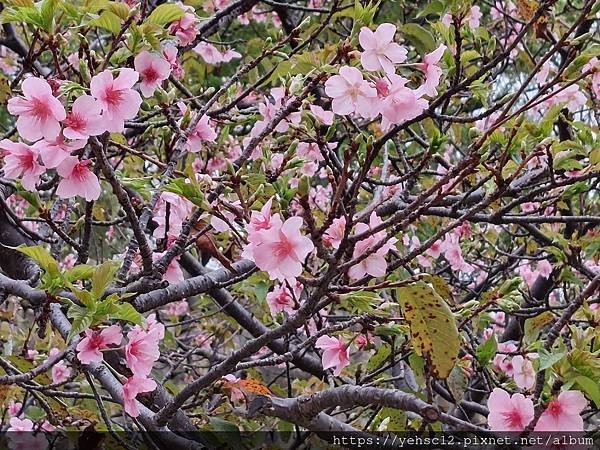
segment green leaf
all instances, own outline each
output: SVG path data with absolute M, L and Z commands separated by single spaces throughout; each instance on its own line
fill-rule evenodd
M 491 360 L 495 355 L 498 349 L 498 345 L 494 333 L 488 340 L 486 340 L 483 344 L 479 345 L 476 351 L 476 355 L 477 359 L 482 366 L 488 365 Z
M 546 311 L 536 316 L 525 320 L 524 329 L 524 341 L 529 344 L 530 344 L 536 341 L 542 329 L 553 320 L 554 316 L 552 312 Z
M 189 200 L 197 206 L 205 207 L 209 205 L 207 205 L 203 194 L 198 187 L 198 186 L 192 183 L 187 183 L 183 178 L 178 178 L 165 185 L 163 189 L 166 191 L 175 193 Z M 210 207 L 206 208 L 210 210 Z
M 436 43 L 432 34 L 424 27 L 415 23 L 408 23 L 401 26 L 398 30 L 413 44 L 417 51 L 421 54 L 427 53 L 433 51 L 436 47 Z
M 600 408 L 600 387 L 598 383 L 589 378 L 585 376 L 577 376 L 574 380 L 585 393 L 595 404 L 597 408 Z
M 369 291 L 358 291 L 342 295 L 341 302 L 342 305 L 351 312 L 356 313 L 361 313 L 372 312 L 377 305 L 381 302 L 381 299 L 377 293 Z
M 458 354 L 460 347 L 460 338 L 455 318 L 446 301 L 427 283 L 423 281 L 418 281 L 408 286 L 397 288 L 398 297 L 404 316 L 410 327 L 413 347 L 416 353 L 420 356 L 426 355 L 430 361 L 433 374 L 440 378 L 447 378 L 458 359 Z
M 21 246 L 14 248 L 16 250 L 28 256 L 38 263 L 43 270 L 49 274 L 53 278 L 60 276 L 60 272 L 58 263 L 49 253 L 43 246 L 40 245 L 36 246 Z
M 86 280 L 91 278 L 95 268 L 92 266 L 85 264 L 81 264 L 69 269 L 64 272 L 64 276 L 67 281 L 72 282 L 82 280 Z
M 160 25 L 165 25 L 177 20 L 181 18 L 184 14 L 184 10 L 176 4 L 170 4 L 162 4 L 155 8 L 150 15 L 145 21 L 145 23 L 152 23 Z
M 389 344 L 385 344 L 380 347 L 375 354 L 371 357 L 367 363 L 366 368 L 368 372 L 372 372 L 382 365 L 387 359 L 391 353 L 391 348 Z
M 120 17 L 113 12 L 108 10 L 106 10 L 101 13 L 99 17 L 90 21 L 88 25 L 99 27 L 110 31 L 114 36 L 120 32 L 123 21 Z
M 548 352 L 546 349 L 542 348 L 538 351 L 540 365 L 538 370 L 544 370 L 551 367 L 565 357 L 566 353 L 566 350 L 557 350 L 553 353 Z
M 142 324 L 142 317 L 140 313 L 129 303 L 121 303 L 116 305 L 116 312 L 110 314 L 111 318 L 128 321 L 137 324 Z
M 92 288 L 91 293 L 94 298 L 100 299 L 106 288 L 115 278 L 116 273 L 119 267 L 119 263 L 115 261 L 107 261 L 95 269 L 92 278 Z
M 76 305 L 72 305 L 68 311 L 68 317 L 74 319 L 72 323 L 71 329 L 67 337 L 67 342 L 71 341 L 73 337 L 78 335 L 85 330 L 91 326 L 93 322 L 93 314 L 90 314 L 87 308 L 82 308 Z
M 50 32 L 54 31 L 53 30 L 53 25 L 54 13 L 58 5 L 58 0 L 43 0 L 40 7 L 40 19 L 44 29 Z

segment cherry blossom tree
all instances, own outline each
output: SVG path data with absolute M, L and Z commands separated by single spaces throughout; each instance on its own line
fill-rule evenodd
M 9 448 L 45 448 L 71 431 L 108 436 L 118 446 L 181 449 L 214 447 L 258 430 L 289 431 L 282 440 L 318 446 L 346 432 L 369 436 L 398 433 L 465 432 L 479 434 L 595 431 L 599 425 L 600 223 L 598 187 L 600 182 L 600 3 L 593 0 L 444 0 L 409 2 L 354 0 L 201 0 L 178 2 L 143 0 L 8 0 L 1 2 L 0 73 L 1 172 L 0 177 L 0 339 L 0 395 Z

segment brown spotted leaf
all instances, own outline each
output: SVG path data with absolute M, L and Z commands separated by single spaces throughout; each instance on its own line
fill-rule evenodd
M 460 346 L 460 339 L 455 318 L 447 303 L 436 291 L 433 286 L 420 279 L 414 283 L 397 289 L 398 298 L 405 318 L 411 328 L 412 344 L 416 354 L 420 356 L 427 356 L 430 361 L 433 374 L 439 378 L 447 378 L 456 363 Z

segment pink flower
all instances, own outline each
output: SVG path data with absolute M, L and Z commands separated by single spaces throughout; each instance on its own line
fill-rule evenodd
M 267 294 L 266 298 L 272 317 L 283 311 L 290 313 L 293 313 L 295 304 L 294 300 L 290 291 L 286 286 L 282 285 L 277 285 L 272 291 Z
M 102 108 L 105 128 L 111 132 L 122 132 L 124 129 L 124 121 L 135 117 L 139 110 L 142 100 L 138 92 L 132 89 L 133 85 L 138 81 L 139 75 L 135 70 L 128 68 L 120 69 L 118 77 L 114 80 L 112 74 L 109 70 L 105 70 L 92 78 L 90 86 L 92 96 L 100 103 Z
M 418 67 L 425 72 L 425 82 L 419 89 L 425 95 L 432 97 L 436 96 L 438 94 L 437 90 L 443 70 L 439 66 L 439 62 L 447 47 L 444 45 L 440 45 L 437 49 L 432 52 L 425 55 L 423 63 Z
M 86 145 L 87 141 L 82 139 L 69 142 L 65 142 L 63 134 L 59 134 L 55 140 L 49 141 L 43 139 L 32 145 L 38 151 L 43 163 L 46 168 L 55 168 L 63 162 L 73 152 L 82 148 Z
M 369 71 L 374 71 L 383 70 L 387 73 L 395 73 L 395 69 L 394 64 L 401 63 L 406 60 L 407 50 L 403 47 L 393 41 L 396 30 L 396 26 L 390 23 L 383 23 L 377 27 L 375 32 L 371 31 L 368 27 L 362 27 L 359 36 L 359 41 L 364 51 L 361 54 L 361 61 L 363 68 Z
M 39 180 L 41 175 L 45 172 L 45 168 L 38 163 L 39 152 L 35 147 L 31 147 L 23 143 L 19 143 L 13 142 L 7 139 L 3 139 L 0 143 L 0 149 L 5 150 L 3 171 L 5 176 L 10 179 L 16 179 L 22 176 L 22 184 L 25 189 L 31 191 L 35 191 L 35 187 Z
M 299 142 L 297 149 L 297 155 L 303 157 L 308 160 L 312 162 L 316 162 L 323 161 L 324 158 L 320 151 L 319 146 L 316 142 Z
M 517 346 L 510 342 L 504 342 L 502 343 L 498 343 L 498 351 L 503 353 L 498 353 L 494 358 L 493 363 L 494 367 L 499 371 L 504 372 L 508 376 L 513 376 L 514 372 L 514 368 L 512 362 L 512 358 L 504 353 L 512 353 L 517 351 Z
M 214 142 L 217 137 L 217 133 L 213 127 L 209 123 L 209 116 L 204 115 L 198 122 L 194 128 L 188 136 L 188 141 L 189 151 L 195 153 L 200 151 L 202 142 Z
M 312 103 L 309 107 L 311 111 L 314 115 L 322 124 L 327 125 L 333 125 L 334 113 L 331 111 L 326 111 L 321 107 L 317 105 L 312 105 Z
M 20 412 L 23 406 L 21 402 L 16 402 L 13 400 L 11 400 L 8 405 L 7 410 L 8 415 L 12 417 L 16 417 Z
M 325 93 L 332 98 L 332 108 L 333 112 L 339 115 L 348 115 L 356 112 L 365 117 L 369 117 L 374 116 L 373 111 L 373 102 L 377 100 L 377 90 L 369 85 L 363 78 L 362 73 L 355 67 L 344 66 L 340 68 L 339 75 L 335 75 L 328 79 L 325 84 Z
M 251 256 L 259 269 L 268 272 L 270 279 L 289 280 L 292 284 L 302 272 L 302 263 L 313 250 L 314 246 L 310 239 L 302 235 L 300 229 L 304 221 L 299 217 L 290 217 L 283 224 L 277 214 L 277 219 L 272 222 L 274 226 L 267 230 L 260 230 L 248 236 L 251 247 Z
M 513 377 L 517 386 L 521 389 L 529 390 L 533 388 L 535 384 L 536 378 L 536 374 L 533 367 L 531 361 L 527 359 L 520 355 L 517 355 L 512 358 L 513 373 Z
M 75 196 L 82 196 L 88 201 L 92 201 L 99 198 L 101 191 L 100 184 L 98 178 L 87 166 L 91 164 L 91 160 L 86 160 L 80 161 L 76 156 L 67 156 L 57 168 L 57 172 L 62 178 L 59 183 L 56 193 L 60 198 L 71 198 Z
M 452 25 L 453 21 L 453 16 L 450 14 L 446 13 L 442 18 L 441 21 L 445 26 L 449 27 Z
M 140 376 L 134 374 L 132 377 L 128 378 L 126 382 L 123 386 L 123 403 L 125 412 L 132 417 L 136 417 L 140 414 L 136 399 L 137 395 L 140 393 L 151 392 L 155 390 L 157 386 L 156 382 L 152 379 Z
M 534 414 L 534 408 L 532 400 L 525 398 L 522 394 L 518 393 L 511 396 L 504 390 L 499 388 L 495 388 L 490 395 L 487 404 L 489 410 L 488 421 L 488 425 L 492 431 L 523 431 L 528 424 L 533 420 Z
M 549 278 L 553 271 L 552 265 L 550 263 L 547 259 L 545 259 L 537 262 L 537 273 L 544 278 L 549 279 Z
M 62 360 L 52 366 L 52 371 L 51 369 L 53 383 L 62 383 L 67 381 L 71 374 L 71 370 L 65 364 L 64 360 Z M 56 348 L 52 348 L 49 353 L 51 357 L 59 353 L 59 350 Z
M 206 63 L 212 65 L 219 64 L 224 62 L 228 62 L 235 58 L 236 59 L 241 58 L 241 54 L 233 50 L 229 49 L 224 53 L 220 52 L 215 46 L 209 43 L 205 42 L 199 42 L 193 49 L 193 51 L 200 55 Z
M 468 16 L 468 22 L 470 29 L 474 29 L 480 26 L 480 20 L 482 16 L 482 14 L 480 11 L 480 7 L 478 6 L 472 6 L 470 10 L 470 12 Z
M 350 278 L 355 280 L 363 277 L 368 274 L 374 277 L 380 277 L 385 275 L 387 268 L 387 263 L 385 259 L 386 254 L 395 247 L 397 241 L 396 237 L 392 237 L 377 250 L 349 269 L 348 274 Z M 373 247 L 379 244 L 386 238 L 386 231 L 379 231 L 356 243 L 353 253 L 353 260 L 368 252 Z M 369 225 L 361 222 L 357 224 L 355 230 L 358 235 L 370 231 L 381 224 L 382 222 L 374 211 L 370 214 Z
M 382 128 L 385 129 L 389 128 L 390 124 L 399 124 L 417 117 L 428 106 L 428 102 L 420 96 L 424 94 L 419 90 L 412 90 L 404 85 L 409 81 L 405 78 L 394 74 L 387 74 L 391 82 L 388 96 L 383 99 L 383 104 L 381 109 L 382 121 Z
M 152 97 L 155 91 L 164 80 L 168 79 L 171 72 L 171 63 L 160 56 L 160 55 L 146 51 L 143 51 L 135 57 L 134 62 L 135 70 L 142 76 L 142 80 L 140 83 L 140 91 L 144 97 Z
M 178 51 L 177 47 L 173 45 L 169 45 L 164 47 L 162 53 L 163 57 L 169 62 L 172 74 L 177 78 L 181 78 L 184 73 L 183 69 L 177 57 Z
M 596 97 L 600 99 L 600 62 L 597 57 L 592 57 L 589 61 L 583 68 L 582 71 L 584 73 L 590 70 L 593 70 L 592 79 L 592 89 Z
M 332 223 L 326 230 L 324 235 L 323 240 L 325 244 L 334 248 L 338 249 L 340 244 L 344 237 L 346 224 L 346 219 L 343 215 L 342 217 L 333 219 Z
M 154 362 L 157 361 L 160 355 L 159 348 L 159 335 L 155 332 L 145 331 L 137 325 L 127 334 L 128 342 L 125 347 L 125 352 L 127 364 L 130 370 L 139 377 L 144 377 L 150 374 Z
M 186 12 L 178 21 L 172 23 L 169 29 L 170 33 L 175 35 L 178 39 L 179 44 L 182 46 L 186 46 L 193 42 L 198 32 L 197 26 L 198 24 L 198 19 L 193 12 Z M 193 8 L 190 9 L 193 11 Z
M 239 389 L 238 384 L 241 380 L 231 373 L 222 377 L 223 380 L 225 380 L 225 384 L 228 390 L 229 390 L 230 400 L 233 402 L 244 399 L 244 393 Z
M 559 92 L 556 91 L 560 88 L 558 86 L 552 91 L 556 93 L 545 102 L 546 106 L 551 106 L 562 103 L 565 103 L 565 107 L 571 112 L 576 112 L 581 106 L 585 105 L 587 98 L 580 90 L 579 86 L 577 84 L 573 84 Z
M 53 96 L 50 84 L 44 79 L 35 77 L 31 77 L 24 80 L 22 84 L 23 97 L 17 97 L 9 99 L 7 108 L 10 114 L 19 116 L 16 123 L 17 129 L 20 135 L 24 138 L 30 141 L 36 141 L 43 137 L 50 139 L 56 138 L 60 131 L 60 122 L 66 118 L 66 113 L 64 108 L 60 101 Z
M 250 223 L 245 227 L 249 234 L 255 233 L 261 230 L 266 230 L 270 229 L 272 225 L 271 222 L 271 211 L 273 198 L 271 197 L 263 206 L 259 212 L 254 210 L 251 214 Z
M 342 369 L 350 364 L 349 355 L 349 350 L 341 338 L 342 337 L 335 338 L 327 336 L 320 336 L 315 343 L 315 346 L 323 351 L 322 360 L 323 369 L 334 367 L 334 376 L 339 376 Z
M 86 337 L 79 342 L 76 348 L 77 352 L 77 357 L 82 364 L 89 364 L 93 362 L 97 363 L 103 360 L 101 350 L 106 349 L 111 345 L 120 345 L 122 338 L 122 334 L 121 327 L 117 325 L 112 325 L 99 332 L 88 329 L 85 330 Z
M 547 61 L 543 63 L 540 69 L 536 74 L 535 78 L 537 82 L 541 85 L 545 83 L 549 74 L 550 66 L 549 62 Z
M 583 420 L 580 413 L 587 407 L 587 401 L 581 391 L 569 390 L 560 393 L 558 397 L 549 403 L 535 426 L 534 431 L 583 431 Z
M 12 417 L 10 420 L 10 427 L 6 431 L 13 432 L 24 432 L 33 431 L 33 422 L 29 419 L 20 419 L 16 417 Z
M 101 115 L 101 107 L 91 95 L 82 95 L 76 99 L 73 103 L 70 114 L 66 117 L 63 135 L 70 139 L 86 139 L 90 136 L 95 136 L 103 133 L 105 129 L 103 122 L 103 118 Z

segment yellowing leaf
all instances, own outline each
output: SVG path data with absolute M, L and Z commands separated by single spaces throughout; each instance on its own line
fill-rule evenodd
M 439 378 L 447 378 L 458 359 L 458 354 L 460 347 L 460 339 L 459 334 L 454 316 L 447 303 L 434 289 L 430 284 L 420 280 L 410 285 L 398 288 L 397 293 L 404 316 L 410 327 L 413 347 L 418 356 L 426 356 L 430 362 L 433 374 Z

